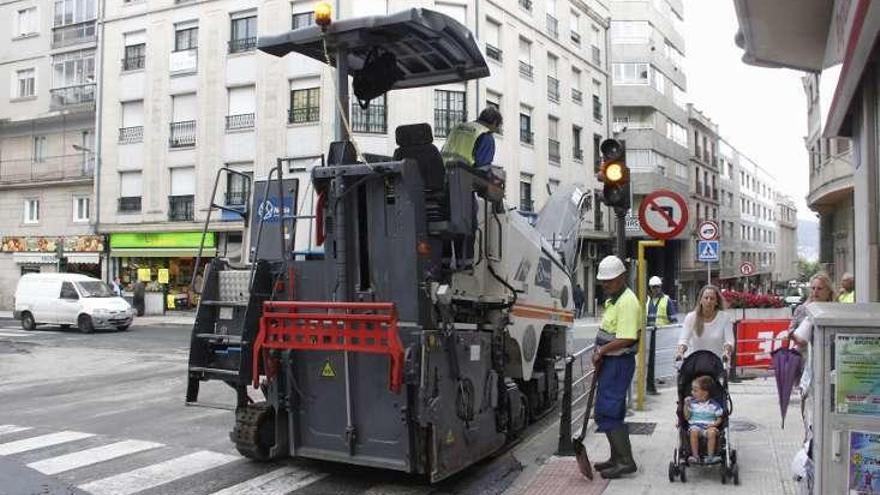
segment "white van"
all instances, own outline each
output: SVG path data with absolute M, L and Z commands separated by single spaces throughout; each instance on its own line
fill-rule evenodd
M 78 274 L 58 273 L 33 273 L 23 275 L 19 281 L 14 300 L 14 318 L 21 320 L 22 327 L 27 330 L 32 330 L 39 324 L 59 325 L 65 328 L 75 325 L 84 333 L 107 328 L 126 330 L 132 322 L 134 312 L 128 302 L 114 294 L 112 290 L 101 280 Z

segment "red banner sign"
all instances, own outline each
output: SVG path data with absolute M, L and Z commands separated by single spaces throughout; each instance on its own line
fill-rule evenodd
M 788 340 L 779 340 L 780 334 L 788 329 L 790 325 L 790 319 L 749 319 L 737 321 L 736 332 L 736 367 L 762 368 L 766 369 L 771 367 L 771 360 L 770 353 L 777 348 L 788 346 Z

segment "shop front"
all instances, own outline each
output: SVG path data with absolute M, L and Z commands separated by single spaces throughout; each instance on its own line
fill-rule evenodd
M 59 271 L 82 274 L 100 279 L 102 272 L 102 256 L 104 252 L 105 238 L 99 235 L 74 235 L 70 236 L 8 236 L 0 237 L 0 275 L 4 283 L 0 285 L 0 308 L 8 310 L 12 308 L 12 299 L 20 276 L 29 273 L 49 273 Z
M 194 274 L 202 272 L 204 267 L 216 254 L 216 233 L 208 233 L 205 237 L 202 252 L 201 268 L 197 271 L 195 264 L 202 241 L 202 232 L 165 232 L 161 233 L 116 233 L 110 235 L 110 255 L 113 266 L 112 273 L 120 278 L 125 292 L 133 292 L 138 281 L 144 285 L 147 302 L 147 314 L 154 314 L 169 310 L 185 310 L 193 308 L 198 299 L 196 294 L 191 293 L 190 287 Z

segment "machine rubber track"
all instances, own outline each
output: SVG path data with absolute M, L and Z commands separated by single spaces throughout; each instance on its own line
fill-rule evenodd
M 238 407 L 236 411 L 236 419 L 234 428 L 230 434 L 230 438 L 234 443 L 239 453 L 246 457 L 260 461 L 267 461 L 272 459 L 270 451 L 275 442 L 274 426 L 275 414 L 274 408 L 266 402 L 259 402 Z

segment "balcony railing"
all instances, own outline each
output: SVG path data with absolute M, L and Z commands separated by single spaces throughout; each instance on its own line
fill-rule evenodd
M 592 58 L 592 62 L 597 65 L 601 65 L 601 53 L 600 48 L 594 45 L 591 46 Z
M 22 183 L 33 183 L 57 181 L 67 181 L 91 179 L 94 177 L 94 161 L 89 154 L 85 156 L 81 153 L 61 156 L 47 157 L 39 161 L 31 159 L 11 160 L 0 161 L 0 184 L 4 185 Z
M 530 0 L 519 0 L 518 2 L 520 7 L 526 10 L 531 12 L 532 8 L 532 1 Z
M 142 199 L 140 195 L 135 197 L 122 197 L 118 198 L 118 212 L 125 213 L 140 212 L 142 207 Z
M 145 55 L 138 56 L 128 57 L 122 59 L 122 71 L 128 71 L 142 69 L 145 67 Z
M 226 130 L 237 130 L 253 128 L 254 124 L 255 114 L 253 113 L 230 115 L 226 116 Z
M 196 121 L 190 121 L 172 122 L 170 125 L 169 147 L 176 148 L 191 147 L 196 145 Z
M 52 33 L 53 33 L 52 47 L 57 48 L 96 40 L 96 20 L 90 20 L 74 24 L 53 27 Z
M 80 105 L 94 105 L 96 90 L 96 83 L 90 83 L 53 89 L 50 90 L 50 109 L 55 110 Z
M 534 203 L 532 199 L 528 198 L 520 198 L 520 211 L 525 212 L 534 212 Z
M 496 61 L 501 62 L 502 60 L 502 50 L 494 46 L 487 43 L 486 46 L 486 53 L 487 57 Z
M 559 163 L 561 159 L 560 144 L 559 140 L 552 139 L 548 139 L 548 155 L 549 161 L 555 163 Z
M 523 76 L 531 80 L 533 76 L 533 66 L 525 61 L 519 61 L 519 73 Z
M 179 196 L 169 196 L 169 206 L 168 217 L 170 221 L 192 221 L 194 218 L 194 195 L 181 195 Z
M 582 161 L 583 159 L 583 150 L 579 148 L 573 148 L 573 157 L 575 160 Z
M 252 37 L 248 38 L 241 38 L 228 41 L 229 53 L 239 53 L 244 52 L 251 51 L 255 50 L 257 43 L 257 37 Z
M 571 88 L 571 97 L 573 102 L 577 104 L 582 104 L 583 102 L 583 95 L 581 91 L 575 88 Z
M 383 134 L 387 133 L 387 118 L 386 107 L 383 105 L 370 104 L 367 109 L 363 109 L 356 105 L 352 110 L 351 116 L 352 132 L 379 134 Z
M 127 127 L 119 128 L 119 144 L 126 144 L 139 143 L 143 141 L 143 126 L 133 126 Z
M 443 109 L 434 109 L 434 133 L 435 137 L 446 137 L 455 125 L 465 121 L 466 117 L 466 114 L 464 110 Z
M 288 123 L 295 124 L 300 123 L 317 122 L 320 117 L 320 107 L 301 107 L 299 108 L 292 108 L 288 110 Z
M 546 25 L 548 34 L 553 38 L 556 39 L 558 38 L 558 19 L 550 14 L 546 14 Z
M 577 32 L 575 31 L 571 31 L 570 36 L 571 41 L 577 45 L 580 45 L 581 41 L 581 35 Z
M 534 144 L 534 134 L 531 130 L 521 129 L 520 132 L 520 142 L 527 144 Z
M 547 76 L 548 94 L 548 98 L 550 101 L 558 103 L 560 99 L 559 80 L 551 76 Z

